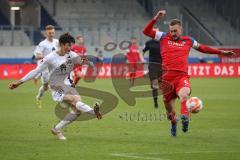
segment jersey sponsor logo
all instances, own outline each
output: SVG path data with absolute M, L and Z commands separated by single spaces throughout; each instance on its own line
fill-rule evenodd
M 168 45 L 174 46 L 183 47 L 186 43 L 185 41 L 184 43 L 182 42 L 180 43 L 168 40 Z
M 189 85 L 189 82 L 186 80 L 184 80 L 184 84 L 185 86 Z

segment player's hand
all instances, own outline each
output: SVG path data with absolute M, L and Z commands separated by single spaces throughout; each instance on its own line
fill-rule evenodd
M 162 10 L 158 11 L 159 12 L 155 15 L 154 19 L 157 19 L 155 20 L 162 18 L 166 15 L 166 10 Z
M 90 62 L 88 63 L 90 67 L 94 68 L 95 66 L 93 62 L 92 61 L 88 61 Z
M 236 53 L 230 50 L 222 50 L 222 55 L 227 56 L 232 56 L 236 55 Z
M 40 60 L 44 58 L 44 56 L 42 54 L 38 53 L 37 53 L 35 57 L 36 60 Z
M 18 87 L 18 86 L 22 84 L 22 82 L 20 81 L 16 81 L 18 82 L 13 82 L 8 85 L 9 89 L 14 89 Z
M 84 63 L 85 62 L 89 60 L 88 59 L 86 56 L 82 56 L 81 59 Z

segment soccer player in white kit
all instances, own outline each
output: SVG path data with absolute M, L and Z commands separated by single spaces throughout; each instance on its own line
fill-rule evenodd
M 102 117 L 98 103 L 95 104 L 94 109 L 90 107 L 85 103 L 81 102 L 81 98 L 76 89 L 70 86 L 65 84 L 64 81 L 69 74 L 73 70 L 74 64 L 87 64 L 91 66 L 94 66 L 92 62 L 88 61 L 87 59 L 83 59 L 78 55 L 75 52 L 71 51 L 71 46 L 74 42 L 74 38 L 67 33 L 60 36 L 59 41 L 60 46 L 58 50 L 51 53 L 42 59 L 42 63 L 35 69 L 31 71 L 21 79 L 19 81 L 13 82 L 9 84 L 9 88 L 12 89 L 16 88 L 20 85 L 29 80 L 33 78 L 47 68 L 49 69 L 49 86 L 52 93 L 52 97 L 54 101 L 61 103 L 68 103 L 71 107 L 72 111 L 65 116 L 63 120 L 58 123 L 57 125 L 52 128 L 52 133 L 57 136 L 61 141 L 66 139 L 62 133 L 61 129 L 68 124 L 77 119 L 81 112 L 85 112 L 91 114 L 95 114 L 98 119 L 101 119 Z
M 46 56 L 57 49 L 58 45 L 58 39 L 55 39 L 54 37 L 55 33 L 55 29 L 54 26 L 50 25 L 47 25 L 45 28 L 45 33 L 46 39 L 40 42 L 38 46 L 36 48 L 34 52 L 38 65 L 40 65 L 42 61 L 41 60 Z M 40 73 L 41 77 L 42 86 L 39 89 L 38 93 L 36 97 L 36 102 L 38 107 L 41 108 L 42 106 L 41 99 L 45 91 L 49 90 L 48 89 L 49 73 L 47 68 Z

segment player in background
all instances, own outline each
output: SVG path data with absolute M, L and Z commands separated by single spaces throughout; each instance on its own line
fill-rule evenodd
M 42 63 L 42 59 L 50 53 L 56 50 L 58 46 L 58 39 L 56 39 L 54 38 L 55 32 L 55 30 L 54 26 L 50 25 L 47 25 L 45 28 L 45 34 L 46 38 L 42 41 L 39 43 L 34 52 L 36 60 L 37 60 L 37 64 L 39 65 Z M 38 93 L 36 97 L 36 103 L 39 108 L 43 107 L 42 106 L 42 104 L 41 99 L 44 93 L 44 92 L 48 90 L 48 87 L 49 73 L 47 68 L 46 70 L 44 70 L 40 73 L 41 75 L 41 79 L 42 85 L 39 89 Z
M 84 57 L 88 56 L 87 55 L 87 50 L 84 45 L 84 40 L 83 36 L 78 36 L 77 39 L 77 43 L 73 45 L 72 50 L 72 51 L 76 52 L 79 56 Z M 75 86 L 76 86 L 81 77 L 81 70 L 82 70 L 80 65 L 76 65 L 74 68 L 73 72 L 71 73 L 73 78 L 73 82 L 72 85 Z
M 149 56 L 149 63 L 148 67 L 150 83 L 151 83 L 152 94 L 154 102 L 154 107 L 157 109 L 159 107 L 158 102 L 158 90 L 160 85 L 159 84 L 161 83 L 162 69 L 161 65 L 162 61 L 160 52 L 160 48 L 159 41 L 152 39 L 150 40 L 148 40 L 145 44 L 145 46 L 143 50 L 143 56 L 148 50 Z
M 102 118 L 99 107 L 99 103 L 96 103 L 93 109 L 86 104 L 81 102 L 81 98 L 76 89 L 72 87 L 65 84 L 64 81 L 71 71 L 73 70 L 74 64 L 87 64 L 93 67 L 93 63 L 81 57 L 71 50 L 72 43 L 74 43 L 74 38 L 66 32 L 65 34 L 61 35 L 59 39 L 60 48 L 56 51 L 54 51 L 48 55 L 44 57 L 41 64 L 35 69 L 31 71 L 21 79 L 19 81 L 13 82 L 9 84 L 9 88 L 12 89 L 16 88 L 29 80 L 33 78 L 38 74 L 48 68 L 49 70 L 49 84 L 52 95 L 53 100 L 59 103 L 67 103 L 71 107 L 72 111 L 65 116 L 65 118 L 52 128 L 52 133 L 57 136 L 61 141 L 66 139 L 61 131 L 62 128 L 77 119 L 81 112 L 85 112 L 91 114 L 95 114 L 98 119 Z
M 169 26 L 169 32 L 163 32 L 154 30 L 153 27 L 157 20 L 163 18 L 166 13 L 166 10 L 160 10 L 156 15 L 145 27 L 143 33 L 148 36 L 155 39 L 160 41 L 162 61 L 164 67 L 166 67 L 166 73 L 163 74 L 162 79 L 172 85 L 174 89 L 170 93 L 163 90 L 164 98 L 164 104 L 167 111 L 168 118 L 171 122 L 171 132 L 172 136 L 177 136 L 177 122 L 178 120 L 175 111 L 174 107 L 174 103 L 177 97 L 179 97 L 181 101 L 181 112 L 182 128 L 183 132 L 187 132 L 189 123 L 189 113 L 186 107 L 186 102 L 191 92 L 191 89 L 188 72 L 188 57 L 191 47 L 203 53 L 227 55 L 231 55 L 235 54 L 231 51 L 217 50 L 219 49 L 212 48 L 206 45 L 200 44 L 192 38 L 188 36 L 182 36 L 182 25 L 180 20 L 174 19 L 170 21 Z
M 125 54 L 127 62 L 129 65 L 129 71 L 130 73 L 129 78 L 129 82 L 130 86 L 134 86 L 135 76 L 136 78 L 136 73 L 138 66 L 139 62 L 144 62 L 144 58 L 141 56 L 138 45 L 137 44 L 137 40 L 134 36 L 131 40 L 131 44 L 127 50 L 126 55 Z

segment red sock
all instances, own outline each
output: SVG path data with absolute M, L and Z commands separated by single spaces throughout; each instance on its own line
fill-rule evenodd
M 73 84 L 76 85 L 77 85 L 77 84 L 80 79 L 80 77 L 76 77 L 76 75 L 73 80 Z
M 187 116 L 189 115 L 188 108 L 187 110 L 186 104 L 186 100 L 185 100 L 181 102 L 181 114 Z

